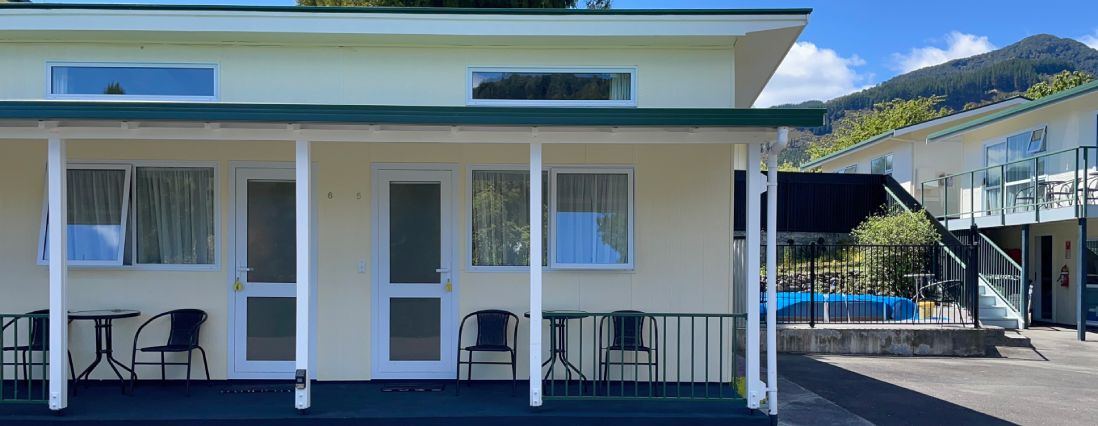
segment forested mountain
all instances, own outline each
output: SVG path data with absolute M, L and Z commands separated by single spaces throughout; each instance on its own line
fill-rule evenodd
M 781 107 L 827 107 L 829 123 L 840 118 L 849 111 L 869 109 L 873 104 L 898 98 L 903 99 L 940 95 L 946 97 L 941 105 L 957 110 L 988 103 L 1021 94 L 1032 85 L 1064 70 L 1079 70 L 1098 75 L 1098 51 L 1075 40 L 1043 34 L 1028 37 L 1016 43 L 993 51 L 924 68 L 894 77 L 874 87 L 823 102 L 816 100 Z M 813 135 L 819 136 L 831 132 L 830 125 L 804 131 L 803 137 L 785 157 L 795 165 L 804 160 L 803 145 L 813 142 Z

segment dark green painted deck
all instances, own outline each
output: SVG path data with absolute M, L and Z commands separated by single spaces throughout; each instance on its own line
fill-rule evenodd
M 192 384 L 192 396 L 186 397 L 181 383 L 162 385 L 152 382 L 138 386 L 134 395 L 121 395 L 117 384 L 103 383 L 82 387 L 78 396 L 71 397 L 69 407 L 61 416 L 56 416 L 43 405 L 0 405 L 0 424 L 198 424 L 318 424 L 532 426 L 539 425 L 672 425 L 687 424 L 693 426 L 711 425 L 770 424 L 766 415 L 748 412 L 742 400 L 709 401 L 638 400 L 563 401 L 549 399 L 537 410 L 527 405 L 526 383 L 520 382 L 518 392 L 512 396 L 510 382 L 478 382 L 455 396 L 452 382 L 447 382 L 443 392 L 382 392 L 382 387 L 393 382 L 321 382 L 314 386 L 313 407 L 307 415 L 300 415 L 293 407 L 292 392 L 260 393 L 223 393 L 225 389 L 237 389 L 248 382 Z

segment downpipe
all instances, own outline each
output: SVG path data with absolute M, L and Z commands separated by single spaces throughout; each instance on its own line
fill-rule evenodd
M 777 425 L 778 408 L 777 365 L 776 348 L 777 344 L 776 311 L 777 252 L 776 248 L 777 238 L 777 217 L 778 155 L 788 146 L 789 138 L 789 127 L 778 127 L 777 132 L 777 140 L 768 146 L 767 153 L 767 221 L 766 261 L 767 275 L 767 311 L 766 318 L 767 330 L 766 343 L 767 359 L 767 407 L 771 425 Z

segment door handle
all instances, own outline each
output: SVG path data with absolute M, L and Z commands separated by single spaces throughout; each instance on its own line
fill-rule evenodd
M 240 266 L 242 267 L 238 267 L 238 271 L 243 272 L 250 272 L 254 271 L 254 268 L 245 266 Z
M 435 270 L 436 273 L 449 273 L 451 269 L 447 268 L 440 268 Z

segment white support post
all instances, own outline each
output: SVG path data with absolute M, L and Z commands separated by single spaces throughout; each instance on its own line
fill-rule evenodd
M 748 145 L 747 150 L 747 159 L 745 208 L 746 216 L 746 280 L 747 330 L 745 354 L 746 362 L 746 396 L 748 409 L 758 409 L 764 393 L 764 385 L 760 379 L 760 308 L 759 303 L 761 226 L 760 213 L 760 145 Z
M 538 407 L 542 405 L 542 389 L 541 374 L 542 358 L 542 265 L 543 261 L 542 210 L 542 146 L 540 142 L 532 142 L 530 146 L 530 179 L 529 198 L 530 246 L 529 258 L 530 262 L 530 301 L 529 384 L 529 403 L 531 407 Z
M 297 140 L 296 145 L 296 295 L 296 316 L 295 381 L 295 408 L 303 412 L 311 406 L 311 375 L 308 371 L 310 363 L 310 349 L 311 289 L 313 263 L 311 258 L 312 226 L 312 184 L 311 161 L 311 142 L 306 140 Z
M 772 424 L 776 424 L 778 409 L 778 389 L 776 348 L 777 344 L 776 306 L 777 256 L 777 224 L 778 154 L 788 143 L 789 128 L 778 128 L 777 141 L 768 152 L 767 163 L 767 230 L 766 246 L 767 290 L 766 344 L 767 372 L 767 406 Z
M 48 159 L 47 163 L 48 189 L 49 297 L 49 402 L 49 410 L 58 411 L 67 408 L 68 382 L 66 375 L 68 358 L 67 279 L 67 175 L 66 142 L 58 137 L 49 137 L 48 142 Z

